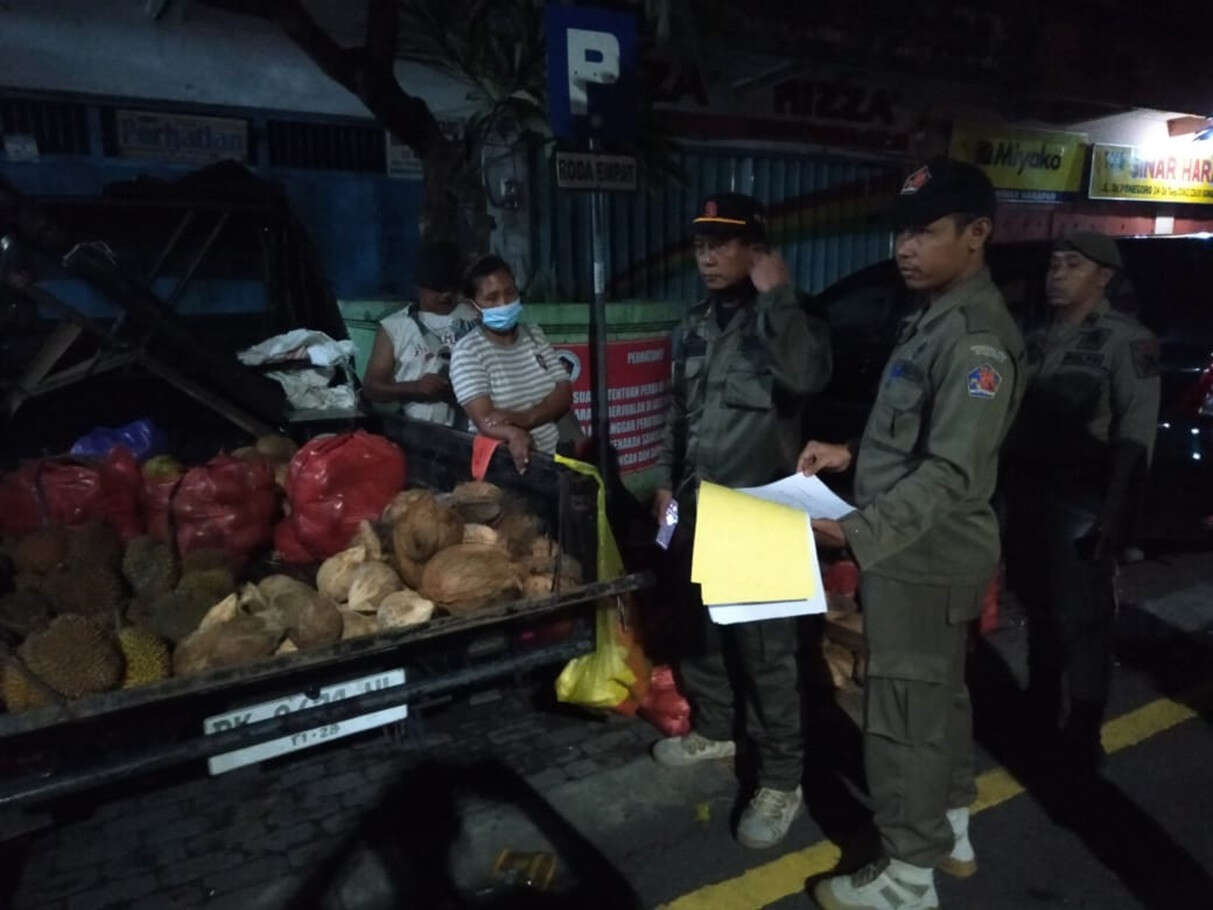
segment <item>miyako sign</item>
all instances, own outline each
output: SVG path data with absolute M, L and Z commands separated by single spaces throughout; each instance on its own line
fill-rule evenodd
M 989 176 L 997 191 L 1000 199 L 1029 202 L 1053 202 L 1076 196 L 1081 190 L 1086 147 L 1085 136 L 1076 133 L 1009 130 L 996 127 L 957 126 L 953 131 L 950 149 L 950 157 L 977 165 Z

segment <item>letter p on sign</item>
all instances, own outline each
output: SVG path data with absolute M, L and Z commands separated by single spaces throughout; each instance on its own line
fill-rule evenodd
M 634 85 L 637 67 L 636 17 L 635 12 L 551 3 L 544 10 L 548 57 L 548 92 L 553 133 L 560 138 L 582 139 L 589 128 L 589 84 L 613 86 L 596 113 L 603 119 L 593 127 L 602 134 L 623 135 L 635 132 Z
M 619 42 L 614 33 L 576 28 L 568 28 L 567 33 L 567 59 L 568 87 L 571 113 L 575 116 L 587 115 L 587 84 L 592 82 L 606 84 L 617 82 L 621 73 L 620 65 L 621 53 Z

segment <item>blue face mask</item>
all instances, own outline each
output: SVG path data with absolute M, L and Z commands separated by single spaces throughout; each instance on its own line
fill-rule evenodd
M 512 302 L 501 306 L 484 309 L 480 309 L 483 323 L 487 328 L 501 332 L 511 331 L 518 323 L 523 310 L 523 305 L 520 299 L 516 299 Z

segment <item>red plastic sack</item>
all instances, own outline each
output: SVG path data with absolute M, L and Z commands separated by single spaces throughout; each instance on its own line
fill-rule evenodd
M 691 726 L 690 717 L 691 711 L 688 701 L 679 693 L 671 668 L 667 666 L 655 666 L 652 670 L 649 690 L 641 704 L 637 713 L 667 736 L 683 736 L 690 732 Z
M 271 544 L 278 507 L 272 468 L 266 461 L 238 459 L 220 454 L 205 465 L 188 470 L 172 494 L 171 507 L 179 552 L 183 555 L 198 549 L 223 549 L 238 561 L 243 561 L 252 551 Z
M 291 511 L 275 533 L 276 548 L 288 562 L 304 562 L 324 559 L 347 547 L 360 521 L 377 518 L 390 501 L 404 486 L 406 473 L 404 453 L 398 446 L 382 436 L 357 432 L 313 439 L 296 453 L 289 466 L 286 487 Z
M 143 521 L 139 501 L 141 485 L 140 469 L 133 454 L 125 447 L 115 446 L 105 458 L 97 460 L 54 458 L 27 462 L 0 481 L 0 533 L 23 534 L 47 525 L 75 526 L 93 521 L 102 521 L 112 526 L 125 541 L 143 533 Z
M 857 590 L 859 578 L 859 572 L 857 564 L 850 560 L 839 560 L 828 565 L 824 573 L 823 586 L 827 592 L 842 595 L 848 597 L 854 597 Z

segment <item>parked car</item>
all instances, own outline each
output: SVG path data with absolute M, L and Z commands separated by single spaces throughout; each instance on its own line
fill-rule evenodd
M 1126 267 L 1109 295 L 1114 307 L 1132 313 L 1159 336 L 1162 401 L 1147 507 L 1138 535 L 1139 539 L 1206 539 L 1213 514 L 1213 392 L 1213 314 L 1209 288 L 1213 288 L 1213 236 L 1127 238 L 1118 242 Z M 830 323 L 835 356 L 835 375 L 808 418 L 806 435 L 837 441 L 861 436 L 880 376 L 893 346 L 900 321 L 914 305 L 913 296 L 904 286 L 891 259 L 854 273 L 830 287 L 811 302 L 812 310 Z M 1044 241 L 993 245 L 989 255 L 991 271 L 1013 314 L 1026 330 L 1050 318 L 1043 288 L 1052 245 Z

